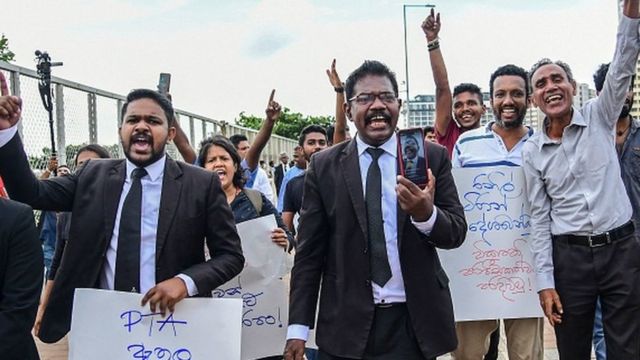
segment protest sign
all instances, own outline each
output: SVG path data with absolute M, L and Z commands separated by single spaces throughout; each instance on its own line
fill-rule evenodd
M 291 266 L 291 255 L 287 254 L 283 248 L 273 243 L 270 237 L 272 230 L 278 226 L 273 215 L 269 215 L 243 222 L 237 225 L 245 258 L 245 268 L 239 276 L 213 291 L 213 298 L 237 298 L 242 299 L 243 309 L 241 318 L 237 322 L 242 325 L 242 353 L 241 358 L 245 360 L 282 354 L 286 340 L 286 334 L 288 318 L 288 276 Z
M 529 246 L 529 239 L 531 228 L 530 213 L 525 203 L 524 179 L 522 169 L 518 167 L 496 167 L 494 168 L 473 168 L 453 169 L 453 175 L 468 225 L 468 229 L 465 242 L 460 248 L 452 250 L 438 250 L 443 267 L 451 279 L 450 284 L 456 321 L 508 318 L 542 317 L 536 290 L 533 259 Z
M 136 359 L 155 360 L 168 359 L 181 360 L 240 359 L 240 353 L 242 305 L 239 299 L 218 299 L 196 298 L 184 299 L 177 304 L 174 313 L 168 313 L 164 318 L 160 313 L 151 313 L 149 306 L 141 307 L 142 294 L 92 289 L 77 289 L 75 293 L 69 347 L 69 360 L 87 360 Z

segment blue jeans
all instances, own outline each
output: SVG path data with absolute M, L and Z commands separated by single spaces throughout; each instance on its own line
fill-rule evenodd
M 597 360 L 606 360 L 606 347 L 604 335 L 602 316 L 602 310 L 600 300 L 598 299 L 596 306 L 593 333 L 593 345 L 595 352 Z
M 317 349 L 309 348 L 305 348 L 305 355 L 308 360 L 316 360 L 318 351 Z

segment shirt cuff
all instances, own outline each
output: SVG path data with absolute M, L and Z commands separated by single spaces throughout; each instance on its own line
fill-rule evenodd
M 434 226 L 437 216 L 437 207 L 434 205 L 433 211 L 431 217 L 426 221 L 422 222 L 418 222 L 414 221 L 413 216 L 411 219 L 412 222 L 415 227 L 423 234 L 428 236 L 432 230 Z
M 292 324 L 288 326 L 287 335 L 286 340 L 293 339 L 297 339 L 305 341 L 305 342 L 308 341 L 309 330 L 309 326 L 297 324 Z
M 188 296 L 191 297 L 198 295 L 198 290 L 194 281 L 187 275 L 181 273 L 181 274 L 176 275 L 176 276 L 184 281 L 187 288 Z
M 540 292 L 541 290 L 548 289 L 554 289 L 555 287 L 555 283 L 554 279 L 553 272 L 541 272 L 543 273 L 538 273 L 536 274 L 537 288 L 537 292 Z
M 5 130 L 0 130 L 0 147 L 3 147 L 13 138 L 17 132 L 18 128 L 17 124 Z

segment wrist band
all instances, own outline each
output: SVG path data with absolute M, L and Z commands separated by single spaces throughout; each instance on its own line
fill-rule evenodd
M 343 93 L 344 91 L 344 87 L 334 87 L 335 92 L 338 93 Z

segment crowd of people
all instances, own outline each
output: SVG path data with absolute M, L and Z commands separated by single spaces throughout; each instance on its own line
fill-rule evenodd
M 378 60 L 367 60 L 342 82 L 333 61 L 327 75 L 336 95 L 336 123 L 329 128 L 311 124 L 302 130 L 293 154 L 281 153 L 277 165 L 260 160 L 282 110 L 271 91 L 261 128 L 252 143 L 244 135 L 216 135 L 191 145 L 175 118 L 171 97 L 146 88 L 131 91 L 122 108 L 119 134 L 125 159 L 112 159 L 108 151 L 95 143 L 80 148 L 71 167 L 52 160 L 38 179 L 30 167 L 18 129 L 22 108 L 21 98 L 10 95 L 5 77 L 0 75 L 0 276 L 0 354 L 7 359 L 39 359 L 32 336 L 50 344 L 63 338 L 70 330 L 74 289 L 97 288 L 143 294 L 142 305 L 163 314 L 174 311 L 175 305 L 186 297 L 204 297 L 243 271 L 244 258 L 236 224 L 268 215 L 277 219 L 269 241 L 295 257 L 290 284 L 288 328 L 283 354 L 273 354 L 267 359 L 433 359 L 447 353 L 460 360 L 496 359 L 502 321 L 509 359 L 543 360 L 543 318 L 493 319 L 456 322 L 447 277 L 435 249 L 456 249 L 466 240 L 467 224 L 451 168 L 507 166 L 523 170 L 532 231 L 530 238 L 537 292 L 544 316 L 554 329 L 560 359 L 589 359 L 593 347 L 598 359 L 639 359 L 640 355 L 640 229 L 640 122 L 631 116 L 633 75 L 640 51 L 640 0 L 624 0 L 613 61 L 599 67 L 593 78 L 599 95 L 579 109 L 572 104 L 577 85 L 568 64 L 543 58 L 527 70 L 514 64 L 499 65 L 489 77 L 489 95 L 495 121 L 480 125 L 485 109 L 480 86 L 465 82 L 451 89 L 439 38 L 442 22 L 433 9 L 422 24 L 436 91 L 435 126 L 424 128 L 422 144 L 412 138 L 401 142 L 396 135 L 401 102 L 395 73 Z M 398 172 L 400 162 L 409 170 L 427 168 L 427 184 L 416 184 Z M 523 124 L 532 103 L 546 116 L 540 131 Z M 173 160 L 165 152 L 166 143 L 174 142 L 184 161 Z M 313 329 L 318 350 L 305 346 Z M 32 209 L 42 210 L 37 230 Z M 358 132 L 350 137 L 347 119 Z

